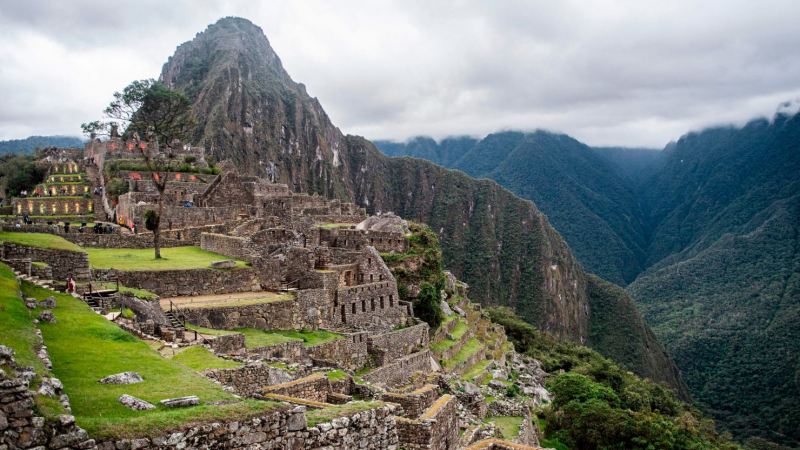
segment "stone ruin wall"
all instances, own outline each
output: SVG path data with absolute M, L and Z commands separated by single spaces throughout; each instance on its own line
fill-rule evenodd
M 13 204 L 14 212 L 19 215 L 25 214 L 41 216 L 72 216 L 93 215 L 93 199 L 80 196 L 74 196 L 72 197 L 34 197 L 18 198 L 14 200 Z
M 402 357 L 427 348 L 429 344 L 429 332 L 430 328 L 426 322 L 421 323 L 397 330 L 379 334 L 373 334 L 368 337 L 368 349 L 373 358 L 372 364 L 375 366 L 381 366 Z
M 32 261 L 44 262 L 50 266 L 52 271 L 52 276 L 57 280 L 65 280 L 71 276 L 77 280 L 88 280 L 90 276 L 89 259 L 86 253 L 67 250 L 53 249 L 48 249 L 26 246 L 8 242 L 4 242 L 2 246 L 2 253 L 1 258 L 10 260 L 15 259 L 29 259 Z
M 328 395 L 331 391 L 330 384 L 325 374 L 320 372 L 316 372 L 306 377 L 283 383 L 263 387 L 262 391 L 263 395 L 274 394 L 317 402 L 324 403 L 328 401 Z
M 247 292 L 255 290 L 260 290 L 261 282 L 258 271 L 253 268 L 215 269 L 206 269 L 169 270 L 159 271 L 121 271 L 114 269 L 92 269 L 94 281 L 118 281 L 123 285 L 148 290 L 162 297 L 189 296 Z
M 449 450 L 458 448 L 460 443 L 457 407 L 457 401 L 455 397 L 445 394 L 417 419 L 397 418 L 397 430 L 401 447 L 407 450 Z
M 432 353 L 427 349 L 422 351 L 400 358 L 391 363 L 380 367 L 363 376 L 364 381 L 391 387 L 399 386 L 405 384 L 415 372 L 421 372 L 427 375 L 432 369 Z
M 249 244 L 248 239 L 241 237 L 231 236 L 222 234 L 206 233 L 201 233 L 200 247 L 204 250 L 221 254 L 231 258 L 244 260 L 252 263 L 254 258 L 252 248 Z
M 213 339 L 207 341 L 212 350 L 215 354 L 228 355 L 233 355 L 240 354 L 246 351 L 245 346 L 245 336 L 241 333 L 232 333 L 234 334 L 221 335 L 217 336 Z
M 366 333 L 352 333 L 342 338 L 307 348 L 307 352 L 310 359 L 315 362 L 344 368 L 348 370 L 356 371 L 368 365 L 369 359 L 367 344 L 368 338 Z
M 217 381 L 223 385 L 232 388 L 238 395 L 246 397 L 252 397 L 257 394 L 260 394 L 265 386 L 275 385 L 289 381 L 285 378 L 290 375 L 285 371 L 271 367 L 263 363 L 255 363 L 236 368 L 210 370 L 203 373 L 205 376 Z
M 427 384 L 421 388 L 409 393 L 391 392 L 384 393 L 382 397 L 382 401 L 399 404 L 403 409 L 405 418 L 416 419 L 435 402 L 440 397 L 437 385 Z
M 246 327 L 267 330 L 275 329 L 284 330 L 305 328 L 305 322 L 298 314 L 295 299 L 239 306 L 213 307 L 206 308 L 202 307 L 193 308 L 189 306 L 182 307 L 181 312 L 188 322 L 202 327 L 227 330 Z
M 389 327 L 400 324 L 404 324 L 407 318 L 406 309 L 399 302 L 395 281 L 391 280 L 356 286 L 342 288 L 337 291 L 337 298 L 333 305 L 332 315 L 334 324 L 358 327 Z

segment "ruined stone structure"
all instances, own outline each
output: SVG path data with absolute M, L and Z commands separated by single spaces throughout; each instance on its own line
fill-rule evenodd
M 13 211 L 16 215 L 41 216 L 45 217 L 58 216 L 86 216 L 94 214 L 94 207 L 90 183 L 83 172 L 83 167 L 72 159 L 74 152 L 56 149 L 51 149 L 39 163 L 47 166 L 47 176 L 45 181 L 37 185 L 33 190 L 23 197 L 14 198 L 12 202 Z

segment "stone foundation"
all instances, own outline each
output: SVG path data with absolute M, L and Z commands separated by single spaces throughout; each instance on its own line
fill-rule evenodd
M 412 419 L 417 418 L 435 402 L 439 396 L 438 386 L 431 384 L 427 384 L 420 388 L 408 393 L 388 392 L 383 395 L 382 399 L 387 402 L 396 403 L 402 406 L 404 411 L 404 417 Z
M 98 281 L 119 281 L 121 285 L 148 290 L 162 297 L 220 294 L 252 291 L 261 289 L 257 270 L 252 268 L 214 269 L 201 269 L 152 271 L 121 271 L 114 269 L 96 269 L 92 271 L 94 279 Z
M 363 376 L 364 381 L 391 387 L 404 385 L 417 371 L 427 375 L 432 369 L 432 354 L 428 349 L 400 358 L 389 364 L 380 367 Z
M 459 448 L 459 432 L 457 408 L 457 400 L 451 396 L 446 394 L 441 397 L 417 419 L 410 419 L 401 417 L 397 417 L 397 432 L 400 439 L 400 445 L 403 449 L 412 450 L 449 450 Z
M 5 259 L 28 259 L 32 261 L 36 261 L 43 262 L 49 265 L 52 271 L 52 276 L 58 280 L 65 280 L 70 276 L 77 280 L 88 280 L 91 272 L 87 253 L 68 250 L 52 249 L 48 249 L 26 246 L 9 242 L 4 242 L 2 246 L 2 254 L 0 258 Z

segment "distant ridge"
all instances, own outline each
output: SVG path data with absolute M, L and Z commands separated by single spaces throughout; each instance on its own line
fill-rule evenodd
M 83 139 L 76 137 L 53 135 L 55 136 L 32 136 L 22 139 L 0 141 L 0 155 L 12 153 L 25 154 L 31 154 L 35 149 L 49 147 L 82 147 L 84 143 Z

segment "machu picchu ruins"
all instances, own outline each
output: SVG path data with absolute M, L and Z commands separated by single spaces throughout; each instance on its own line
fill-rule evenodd
M 161 172 L 146 165 L 148 152 L 162 151 L 152 144 L 115 137 L 89 140 L 84 149 L 47 149 L 37 163 L 46 168 L 46 181 L 13 200 L 13 214 L 2 224 L 2 278 L 19 292 L 17 310 L 38 316 L 32 325 L 20 325 L 19 335 L 30 334 L 36 353 L 33 361 L 2 345 L 0 403 L 4 448 L 147 449 L 186 448 L 520 449 L 537 448 L 539 432 L 532 408 L 549 400 L 537 361 L 515 353 L 501 326 L 491 323 L 478 305 L 468 302 L 468 286 L 440 268 L 443 320 L 436 330 L 415 315 L 412 299 L 421 294 L 419 283 L 400 284 L 394 272 L 414 275 L 414 246 L 425 240 L 425 251 L 438 251 L 438 244 L 417 236 L 424 228 L 389 212 L 372 215 L 354 204 L 293 191 L 287 185 L 239 173 L 229 162 L 212 163 L 203 148 L 180 145 L 170 156 L 177 164 Z M 97 412 L 129 410 L 123 416 L 184 411 L 188 419 L 147 431 L 113 432 L 97 423 L 82 397 L 93 394 L 70 386 L 87 374 L 58 376 L 61 365 L 90 363 L 94 357 L 90 390 L 109 390 Z M 174 390 L 167 379 L 157 393 L 144 389 L 156 372 L 176 369 L 192 381 Z M 94 347 L 91 355 L 77 355 L 49 340 L 64 331 Z M 147 227 L 147 213 L 157 208 L 161 199 L 161 260 L 152 260 L 154 232 Z M 111 348 L 86 330 L 97 328 L 122 337 L 129 349 Z M 198 413 L 199 426 L 191 410 L 225 405 L 236 412 Z M 128 351 L 151 358 L 148 364 L 126 363 Z M 165 179 L 164 190 L 159 194 L 153 183 Z M 106 368 L 105 357 L 116 361 Z M 55 400 L 56 406 L 37 407 Z M 45 419 L 45 410 L 57 419 Z

